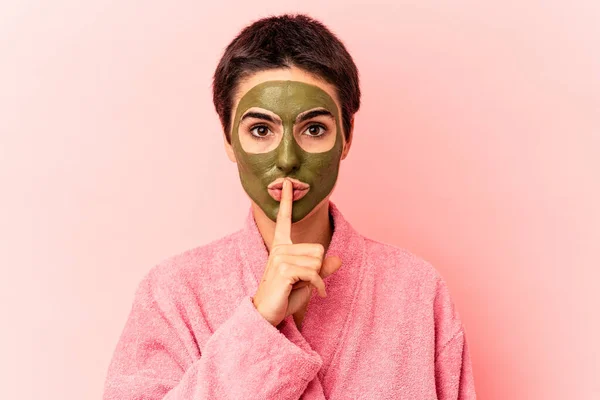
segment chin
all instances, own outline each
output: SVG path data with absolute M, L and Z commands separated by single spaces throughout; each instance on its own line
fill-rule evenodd
M 323 207 L 328 207 L 330 194 L 317 203 L 318 204 L 307 211 L 302 206 L 302 200 L 310 200 L 307 196 L 293 203 L 294 205 L 292 209 L 292 223 L 295 223 L 306 220 L 314 215 Z M 276 222 L 279 209 L 279 202 L 275 201 L 269 194 L 267 197 L 258 201 L 250 197 L 255 212 L 259 211 L 265 216 L 273 222 Z M 301 207 L 296 207 L 297 204 Z

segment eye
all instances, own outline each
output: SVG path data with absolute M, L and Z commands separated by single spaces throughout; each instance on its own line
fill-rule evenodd
M 258 139 L 266 139 L 266 136 L 267 138 L 269 131 L 270 133 L 269 128 L 265 125 L 258 125 L 254 127 L 249 131 L 252 133 L 252 136 Z
M 325 133 L 327 129 L 323 126 L 319 124 L 312 124 L 304 131 L 308 133 L 308 136 L 315 137 L 313 138 L 318 138 L 322 137 Z

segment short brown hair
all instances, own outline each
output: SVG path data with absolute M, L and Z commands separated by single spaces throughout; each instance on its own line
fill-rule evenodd
M 233 98 L 240 80 L 258 71 L 293 66 L 303 69 L 335 86 L 341 104 L 343 130 L 347 140 L 351 127 L 352 116 L 358 111 L 360 104 L 360 94 L 358 70 L 350 55 L 341 41 L 322 23 L 304 14 L 285 14 L 261 19 L 244 28 L 227 47 L 215 71 L 213 79 L 213 101 L 228 141 L 230 143 L 231 116 L 233 105 Z

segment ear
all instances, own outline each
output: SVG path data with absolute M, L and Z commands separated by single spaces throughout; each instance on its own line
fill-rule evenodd
M 351 119 L 350 124 L 350 128 L 347 141 L 345 141 L 342 155 L 341 160 L 345 159 L 350 149 L 352 143 L 354 127 L 354 115 Z
M 228 157 L 231 161 L 237 163 L 237 159 L 236 159 L 234 151 L 232 145 L 228 142 L 225 134 L 223 134 L 224 147 Z

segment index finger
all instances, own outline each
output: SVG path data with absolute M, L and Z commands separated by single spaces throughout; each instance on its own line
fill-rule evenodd
M 276 223 L 273 245 L 280 244 L 292 244 L 291 237 L 291 226 L 293 198 L 293 185 L 286 179 L 284 179 L 281 195 L 280 204 L 278 213 Z

